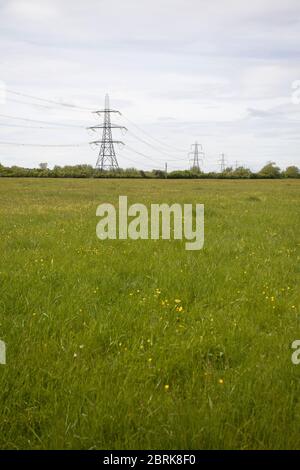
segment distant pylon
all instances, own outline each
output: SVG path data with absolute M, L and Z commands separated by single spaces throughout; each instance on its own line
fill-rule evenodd
M 103 128 L 102 139 L 91 142 L 89 144 L 100 145 L 100 149 L 95 168 L 96 167 L 102 171 L 106 169 L 114 170 L 119 168 L 114 146 L 114 144 L 120 144 L 125 145 L 122 141 L 113 140 L 112 135 L 112 129 L 123 129 L 127 130 L 126 127 L 113 124 L 111 124 L 111 113 L 116 113 L 121 115 L 121 113 L 117 110 L 110 109 L 109 104 L 109 96 L 110 95 L 106 94 L 105 99 L 105 109 L 93 112 L 99 115 L 104 114 L 103 124 L 95 126 L 89 127 L 92 131 L 96 131 Z
M 223 152 L 221 155 L 221 158 L 218 163 L 220 164 L 220 171 L 222 174 L 225 170 L 226 162 L 225 158 L 225 154 Z
M 195 142 L 195 144 L 192 144 L 191 147 L 194 150 L 191 152 L 189 152 L 189 155 L 193 154 L 193 163 L 191 168 L 195 170 L 200 172 L 200 166 L 199 162 L 200 160 L 203 165 L 203 158 L 202 158 L 204 155 L 203 149 L 201 144 L 198 144 L 198 142 Z

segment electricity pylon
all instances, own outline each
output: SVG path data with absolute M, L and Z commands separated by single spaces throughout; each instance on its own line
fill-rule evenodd
M 195 142 L 195 144 L 193 144 L 192 143 L 191 148 L 194 149 L 193 151 L 189 152 L 189 155 L 193 154 L 193 164 L 191 168 L 195 170 L 200 172 L 200 166 L 199 162 L 200 160 L 203 165 L 203 158 L 202 158 L 204 155 L 203 149 L 201 144 L 198 144 L 198 142 Z
M 94 111 L 94 113 L 101 116 L 102 112 L 104 115 L 103 124 L 90 127 L 88 129 L 96 131 L 103 128 L 102 136 L 102 140 L 96 140 L 89 143 L 92 145 L 100 145 L 100 149 L 96 164 L 96 168 L 102 171 L 106 169 L 114 170 L 119 168 L 114 146 L 114 144 L 119 144 L 126 145 L 121 141 L 113 140 L 112 135 L 112 129 L 123 129 L 127 130 L 127 127 L 111 124 L 111 113 L 121 114 L 118 110 L 110 109 L 109 104 L 109 96 L 110 95 L 106 94 L 105 99 L 105 110 Z
M 220 164 L 220 171 L 222 174 L 225 170 L 225 167 L 227 162 L 226 162 L 224 153 L 222 153 L 221 155 L 221 159 L 217 162 Z

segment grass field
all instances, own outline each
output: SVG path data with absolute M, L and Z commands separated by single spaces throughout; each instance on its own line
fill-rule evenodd
M 300 219 L 300 181 L 283 180 L 269 181 L 60 180 L 4 179 L 0 180 L 1 261 L 0 270 L 0 338 L 7 344 L 7 365 L 0 365 L 0 449 L 102 448 L 115 449 L 207 449 L 300 448 L 300 367 L 291 363 L 291 342 L 300 338 L 299 245 Z M 95 231 L 97 222 L 96 207 L 103 202 L 117 203 L 118 195 L 127 195 L 130 203 L 205 203 L 205 242 L 203 250 L 189 252 L 184 249 L 184 241 L 139 241 L 97 240 Z

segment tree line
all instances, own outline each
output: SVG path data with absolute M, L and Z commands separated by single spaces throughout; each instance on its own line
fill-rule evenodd
M 28 177 L 51 178 L 149 178 L 190 179 L 208 178 L 213 179 L 259 179 L 300 178 L 300 169 L 296 166 L 290 166 L 283 170 L 278 167 L 274 162 L 268 162 L 259 172 L 253 172 L 249 169 L 242 166 L 234 169 L 231 167 L 226 168 L 221 172 L 202 172 L 195 168 L 188 170 L 177 170 L 166 173 L 162 170 L 156 169 L 149 171 L 139 170 L 135 168 L 131 168 L 111 170 L 102 170 L 96 169 L 89 165 L 84 164 L 71 166 L 56 166 L 52 169 L 48 168 L 46 163 L 40 164 L 39 168 L 27 168 L 16 166 L 7 167 L 0 164 L 0 177 Z

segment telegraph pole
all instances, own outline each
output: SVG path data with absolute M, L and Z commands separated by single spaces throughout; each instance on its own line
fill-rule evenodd
M 123 141 L 113 140 L 112 135 L 112 129 L 123 129 L 127 130 L 127 127 L 111 124 L 111 113 L 121 114 L 118 110 L 110 109 L 109 102 L 109 96 L 110 95 L 106 94 L 105 99 L 105 109 L 93 112 L 99 116 L 104 115 L 103 124 L 98 125 L 87 128 L 95 132 L 103 128 L 102 135 L 102 140 L 96 140 L 89 143 L 92 145 L 100 146 L 100 150 L 98 156 L 95 168 L 102 171 L 106 169 L 115 170 L 119 168 L 114 146 L 114 144 L 120 144 L 124 145 Z
M 187 155 L 193 155 L 193 162 L 192 169 L 193 169 L 199 172 L 201 171 L 199 162 L 200 160 L 203 165 L 203 158 L 202 158 L 204 155 L 203 149 L 201 144 L 198 144 L 198 142 L 194 142 L 196 143 L 191 145 L 192 151 Z M 199 157 L 200 155 L 200 159 Z

